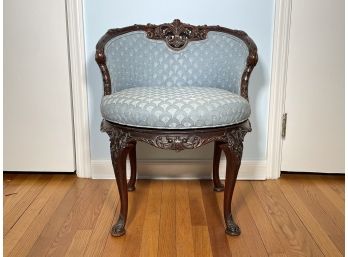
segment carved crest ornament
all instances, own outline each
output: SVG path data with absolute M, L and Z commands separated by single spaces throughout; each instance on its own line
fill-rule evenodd
M 157 25 L 148 24 L 145 29 L 148 38 L 156 40 L 164 40 L 169 48 L 177 51 L 183 49 L 187 45 L 189 41 L 194 41 L 206 39 L 208 31 L 206 25 L 200 26 L 195 26 L 183 23 L 179 19 L 175 19 L 172 23 L 168 23 L 157 26 Z

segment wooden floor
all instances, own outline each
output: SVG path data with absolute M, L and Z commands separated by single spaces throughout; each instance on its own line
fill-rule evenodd
M 243 233 L 238 237 L 225 236 L 222 212 L 223 193 L 213 193 L 211 181 L 154 181 L 146 180 L 138 181 L 136 191 L 129 193 L 129 214 L 126 236 L 119 238 L 110 237 L 109 231 L 117 216 L 119 207 L 118 194 L 113 180 L 100 180 L 78 179 L 72 175 L 36 175 L 4 174 L 4 255 L 14 257 L 28 256 L 35 257 L 53 256 L 62 257 L 99 256 L 162 257 L 173 256 L 184 257 L 261 256 L 344 256 L 344 176 L 300 175 L 282 175 L 280 180 L 256 181 L 238 181 L 232 205 L 235 218 Z

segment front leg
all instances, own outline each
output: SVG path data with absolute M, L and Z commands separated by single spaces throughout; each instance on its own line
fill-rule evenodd
M 125 234 L 125 226 L 127 218 L 128 206 L 128 193 L 127 188 L 126 165 L 126 158 L 128 153 L 130 149 L 130 145 L 128 143 L 130 135 L 116 128 L 108 127 L 102 127 L 108 134 L 110 138 L 110 144 L 111 156 L 112 162 L 117 184 L 120 200 L 121 207 L 119 217 L 117 223 L 112 227 L 111 234 L 116 237 L 121 236 Z
M 227 162 L 226 173 L 225 185 L 224 194 L 224 216 L 226 227 L 225 232 L 229 235 L 235 236 L 236 235 L 240 235 L 241 232 L 239 227 L 234 221 L 231 210 L 231 203 L 233 194 L 238 173 L 241 161 L 236 156 L 234 152 L 229 148 L 227 144 L 220 145 L 225 152 Z
M 224 195 L 224 217 L 226 225 L 226 233 L 233 236 L 240 235 L 241 231 L 238 225 L 234 221 L 231 210 L 231 203 L 238 173 L 240 167 L 243 149 L 243 142 L 245 134 L 251 129 L 249 128 L 240 127 L 225 134 L 225 144 L 220 145 L 226 156 L 227 163 L 226 172 L 225 186 Z
M 126 160 L 127 154 L 129 150 L 129 147 L 120 149 L 118 153 L 112 153 L 112 161 L 116 179 L 120 200 L 121 205 L 119 217 L 117 222 L 112 228 L 111 232 L 112 236 L 116 236 L 117 237 L 121 236 L 125 234 L 125 226 L 127 218 L 128 206 L 128 192 L 127 188 L 126 165 Z

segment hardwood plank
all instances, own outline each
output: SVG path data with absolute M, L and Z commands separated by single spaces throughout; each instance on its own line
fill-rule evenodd
M 318 223 L 306 206 L 298 196 L 291 186 L 283 180 L 281 185 L 281 189 L 289 202 L 308 230 L 316 242 L 325 256 L 342 256 L 342 255 L 335 245 L 328 236 L 325 231 L 322 227 L 320 223 Z
M 269 180 L 264 182 L 256 181 L 252 182 L 252 185 L 265 209 L 268 216 L 272 223 L 272 225 L 278 236 L 287 256 L 323 256 L 323 254 L 318 246 L 311 236 L 308 231 L 282 193 L 276 181 Z
M 130 256 L 135 257 L 140 255 L 140 250 L 142 243 L 142 237 L 144 225 L 144 217 L 147 211 L 148 198 L 149 194 L 150 181 L 146 180 L 138 180 L 137 183 L 136 191 L 132 192 L 129 192 L 128 196 L 129 198 L 129 202 L 128 217 L 126 227 L 126 232 L 125 236 L 119 237 L 113 237 L 109 234 L 103 254 L 103 256 L 118 257 L 120 256 L 125 257 Z M 118 218 L 119 212 L 120 203 L 117 207 L 117 211 L 112 224 L 115 224 Z M 111 227 L 107 230 L 110 231 Z
M 192 181 L 188 181 L 188 186 L 189 200 L 190 208 L 191 220 L 192 226 L 206 226 L 207 224 L 204 208 L 201 189 L 200 185 L 200 181 L 196 180 L 190 180 Z
M 126 232 L 126 236 L 122 250 L 121 255 L 123 257 L 132 257 L 140 255 L 140 250 L 143 231 L 144 223 L 144 217 L 146 213 L 147 207 L 149 188 L 151 182 L 148 180 L 139 180 L 137 183 L 137 187 L 136 192 L 130 194 L 130 202 L 128 213 L 129 218 L 127 222 L 128 226 L 126 227 L 127 231 Z M 137 242 L 136 244 L 133 242 Z
M 158 257 L 173 257 L 177 256 L 176 249 L 176 223 L 175 225 L 176 219 L 175 214 L 176 205 L 175 196 L 176 192 L 175 187 L 175 181 L 164 181 L 163 183 L 161 209 L 160 225 L 159 236 L 159 242 Z
M 50 198 L 35 218 L 35 219 L 23 234 L 21 238 L 16 242 L 14 242 L 15 245 L 12 250 L 7 256 L 14 257 L 28 256 L 29 253 L 35 242 L 38 238 L 42 232 L 44 227 L 49 223 L 52 216 L 66 194 L 67 191 L 72 187 L 73 183 L 62 183 L 58 192 L 53 193 Z M 40 256 L 39 254 L 35 256 Z
M 85 250 L 89 241 L 90 237 L 92 234 L 92 230 L 77 230 L 69 247 L 65 255 L 65 257 L 70 257 L 83 256 L 83 253 Z
M 177 256 L 184 257 L 190 257 L 194 256 L 194 249 L 192 233 L 191 217 L 190 212 L 190 207 L 188 193 L 187 182 L 183 181 L 178 181 L 175 186 L 176 192 L 176 246 Z
M 10 183 L 15 180 L 16 176 L 18 175 L 17 173 L 5 172 L 3 174 L 3 185 L 4 187 Z M 21 175 L 23 174 L 20 175 L 22 176 L 25 174 Z
M 259 198 L 249 181 L 245 181 L 244 183 L 240 183 L 237 180 L 237 187 L 238 191 L 242 194 L 244 201 L 248 208 L 257 228 L 258 232 L 260 235 L 267 252 L 269 256 L 281 256 L 285 254 L 285 250 L 280 241 L 275 230 L 272 225 L 272 223 L 267 214 L 261 203 Z
M 232 256 L 241 256 L 239 257 L 248 256 L 253 256 L 258 257 L 269 256 L 264 245 L 254 220 L 251 214 L 243 196 L 242 192 L 240 188 L 240 184 L 251 183 L 248 181 L 237 181 L 232 202 L 232 210 L 235 220 L 240 227 L 242 231 L 241 236 L 235 237 L 227 236 L 227 238 Z M 220 217 L 223 221 L 223 192 L 215 194 L 218 201 L 220 212 Z
M 326 197 L 343 215 L 345 214 L 344 205 L 345 201 L 344 190 L 345 186 L 344 185 L 344 176 L 335 176 L 324 174 L 325 175 L 295 174 L 282 174 L 280 179 L 285 179 L 288 181 L 301 181 L 301 184 L 315 185 L 316 187 L 313 188 L 313 190 L 319 189 Z
M 9 231 L 5 236 L 4 241 L 4 254 L 7 255 L 11 252 L 15 245 L 14 246 L 13 242 L 18 242 L 33 221 L 34 221 L 42 209 L 47 203 L 51 198 L 52 194 L 56 193 L 56 190 L 60 194 L 62 198 L 71 185 L 73 184 L 73 180 L 69 180 L 62 181 L 64 176 L 57 176 L 51 179 L 28 208 L 24 213 Z M 60 190 L 61 187 L 66 190 Z M 65 183 L 69 186 L 64 186 Z
M 83 252 L 80 252 L 80 254 L 74 256 L 79 256 L 83 255 L 84 257 L 95 257 L 102 256 L 108 236 L 110 235 L 110 229 L 112 225 L 113 216 L 117 206 L 119 199 L 114 197 L 118 194 L 115 186 L 110 186 L 110 189 L 100 213 L 88 242 L 88 246 L 83 254 Z
M 316 180 L 312 180 L 312 182 L 326 197 L 326 198 L 330 200 L 332 204 L 336 207 L 338 211 L 340 211 L 342 215 L 345 215 L 345 202 L 344 193 L 342 197 L 342 195 L 331 187 L 330 184 L 329 184 L 324 181 L 320 179 L 314 179 Z M 344 185 L 343 183 L 341 187 L 344 189 Z
M 219 207 L 217 200 L 215 196 L 215 192 L 212 189 L 211 185 L 211 181 L 205 180 L 206 181 L 201 181 L 201 185 L 202 195 L 204 195 L 203 200 L 208 228 L 211 246 L 214 257 L 228 257 L 232 256 L 224 229 L 224 224 L 222 220 L 218 211 Z
M 105 200 L 111 184 L 111 181 L 103 180 L 99 180 L 97 181 L 92 181 L 86 185 L 84 192 L 78 200 L 76 204 L 66 219 L 63 225 L 57 235 L 55 239 L 51 244 L 46 255 L 50 257 L 59 257 L 64 256 L 73 237 L 77 230 L 93 229 L 100 212 Z
M 10 195 L 11 199 L 9 199 L 4 207 L 4 234 L 6 235 L 31 204 L 49 181 L 53 177 L 50 175 L 44 175 L 36 177 L 38 179 L 29 180 L 28 183 L 23 185 L 23 190 L 21 190 L 15 195 Z
M 110 233 L 107 239 L 103 254 L 102 256 L 105 257 L 120 257 L 124 244 L 126 237 L 127 236 L 117 237 L 113 237 Z M 112 223 L 112 225 L 116 223 L 120 210 L 120 201 L 118 201 L 118 202 L 115 213 Z M 109 234 L 111 230 L 111 226 L 108 230 Z M 119 195 L 117 193 L 117 199 L 119 199 Z
M 318 176 L 321 180 L 335 191 L 340 197 L 344 202 L 345 198 L 345 175 L 331 175 L 325 174 L 327 175 L 319 176 Z
M 81 196 L 89 180 L 72 177 L 74 183 L 64 197 L 57 208 L 49 213 L 47 213 L 47 216 L 42 216 L 40 217 L 44 220 L 40 220 L 39 226 L 42 225 L 41 221 L 44 222 L 47 217 L 47 221 L 43 228 L 34 244 L 32 246 L 27 256 L 30 257 L 45 256 L 50 246 L 53 242 L 64 223 L 70 213 L 76 202 Z M 36 225 L 35 222 L 33 227 L 27 230 L 29 233 L 32 229 L 36 229 Z M 37 222 L 37 219 L 34 221 Z
M 114 181 L 79 179 L 70 175 L 51 175 L 52 179 L 42 175 L 17 174 L 4 184 L 4 191 L 17 193 L 4 198 L 4 207 L 16 208 L 20 205 L 26 205 L 15 224 L 4 237 L 4 253 L 6 257 L 69 256 L 108 256 L 112 257 L 139 256 L 225 256 L 227 251 L 227 256 L 255 256 L 259 257 L 270 256 L 342 256 L 344 252 L 343 240 L 344 236 L 344 194 L 344 176 L 308 175 L 287 175 L 276 181 L 238 181 L 233 198 L 232 209 L 236 222 L 241 226 L 242 234 L 238 237 L 230 237 L 224 234 L 223 207 L 223 193 L 212 192 L 212 185 L 210 181 L 139 181 L 137 191 L 129 194 L 129 213 L 126 236 L 119 238 L 112 237 L 109 233 L 112 225 L 118 217 L 119 210 L 118 193 Z
M 15 189 L 17 189 L 20 184 L 23 183 L 23 179 L 26 175 L 25 174 L 21 175 L 21 179 L 16 179 L 17 174 L 13 173 L 5 173 L 3 176 L 3 196 L 9 196 L 9 194 L 11 194 L 16 193 Z
M 290 185 L 296 193 L 298 198 L 304 203 L 309 212 L 310 212 L 326 233 L 339 251 L 343 254 L 344 252 L 344 216 L 331 202 L 311 181 L 306 181 L 302 179 L 297 179 L 296 181 L 292 179 L 280 179 L 279 183 L 281 186 L 285 184 Z
M 40 175 L 36 174 L 30 174 L 32 175 L 28 175 L 21 177 L 19 177 L 19 179 L 12 182 L 13 185 L 14 183 L 15 189 L 11 190 L 11 186 L 5 186 L 4 189 L 4 193 L 8 192 L 7 197 L 5 194 L 4 197 L 4 215 L 10 211 L 33 186 L 37 184 L 40 177 Z
M 160 217 L 161 215 L 160 208 L 162 200 L 163 181 L 152 181 L 150 187 L 150 188 L 146 213 L 144 217 L 144 224 L 142 238 L 141 242 L 140 257 L 157 256 L 158 254 L 159 229 Z
M 208 227 L 206 226 L 202 226 L 196 225 L 192 227 L 193 234 L 194 250 L 194 256 L 197 257 L 213 257 L 212 249 L 211 248 L 211 244 L 209 236 Z

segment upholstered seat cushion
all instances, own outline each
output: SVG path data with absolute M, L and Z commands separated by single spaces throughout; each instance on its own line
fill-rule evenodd
M 235 124 L 242 122 L 248 119 L 250 115 L 250 106 L 247 100 L 238 95 L 223 89 L 204 87 L 195 87 L 173 86 L 171 87 L 136 87 L 125 89 L 110 95 L 107 95 L 102 98 L 101 109 L 102 115 L 106 120 L 120 124 L 138 127 L 165 129 L 185 129 L 200 128 L 217 127 Z

